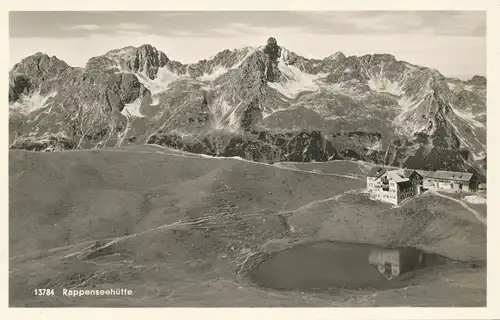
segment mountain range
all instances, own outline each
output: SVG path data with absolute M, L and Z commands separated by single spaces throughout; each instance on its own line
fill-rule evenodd
M 446 77 L 436 70 L 402 61 L 389 54 L 373 54 L 347 57 L 340 51 L 322 59 L 308 59 L 278 45 L 276 38 L 269 38 L 266 45 L 223 51 L 208 59 L 187 65 L 174 60 L 151 45 L 120 48 L 90 59 L 83 68 L 72 67 L 56 57 L 41 53 L 27 57 L 15 65 L 9 73 L 9 116 L 10 148 L 40 151 L 51 151 L 113 147 L 140 144 L 156 144 L 185 151 L 223 157 L 237 157 L 264 162 L 293 161 L 302 162 L 356 159 L 382 164 L 420 169 L 470 171 L 486 176 L 486 78 L 478 75 L 467 81 Z

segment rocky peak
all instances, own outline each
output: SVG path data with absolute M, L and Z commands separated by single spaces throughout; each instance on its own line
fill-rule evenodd
M 227 82 L 227 88 L 235 97 L 239 101 L 247 99 L 255 95 L 259 95 L 266 82 L 266 69 L 268 66 L 266 62 L 266 56 L 263 52 L 257 51 L 244 60 L 239 68 L 235 72 L 231 74 L 231 80 Z
M 397 69 L 401 69 L 401 64 L 400 62 L 396 60 L 395 56 L 391 54 L 387 54 L 383 53 L 385 54 L 370 54 L 364 55 L 358 58 L 359 62 L 363 65 L 372 67 L 373 66 L 379 66 L 384 65 L 384 69 L 388 69 L 392 67 L 396 67 Z M 400 71 L 402 70 L 397 70 Z
M 167 64 L 169 60 L 165 53 L 159 51 L 154 47 L 148 44 L 138 47 L 133 61 L 129 61 L 128 64 L 133 72 L 144 72 L 151 79 L 155 79 L 159 68 L 163 67 Z
M 221 70 L 228 70 L 236 67 L 242 65 L 244 59 L 249 57 L 249 55 L 254 49 L 250 47 L 245 47 L 243 48 L 230 50 L 226 49 L 207 59 L 200 60 L 196 63 L 192 64 L 186 66 L 188 72 L 190 76 L 195 77 L 199 77 L 204 75 L 208 75 L 212 74 Z M 173 71 L 178 73 L 179 68 L 173 66 L 172 60 L 169 62 L 169 66 Z
M 59 73 L 70 68 L 71 68 L 67 63 L 59 59 L 55 56 L 49 56 L 44 53 L 39 52 L 35 54 L 25 58 L 15 65 L 11 71 L 13 73 L 18 73 L 25 74 L 26 76 L 39 78 L 40 77 L 49 77 L 54 76 Z
M 237 64 L 241 62 L 241 61 L 248 53 L 252 51 L 252 47 L 243 47 L 245 48 L 231 50 L 227 49 L 215 55 L 211 60 L 212 64 L 220 66 L 227 68 L 230 68 Z
M 344 54 L 341 52 L 339 51 L 325 58 L 325 60 L 329 61 L 338 60 L 344 60 L 346 58 Z
M 270 37 L 267 41 L 267 43 L 265 47 L 264 48 L 264 53 L 268 56 L 271 61 L 276 62 L 281 56 L 281 49 L 277 42 L 277 41 L 274 37 Z
M 278 60 L 281 56 L 281 48 L 278 44 L 276 39 L 274 37 L 270 37 L 267 41 L 267 43 L 263 50 L 263 51 L 267 58 L 266 65 L 266 80 L 270 82 L 274 82 L 278 80 L 280 76 L 280 72 L 278 68 Z
M 476 75 L 470 79 L 466 81 L 467 84 L 472 85 L 476 85 L 485 86 L 487 85 L 487 81 L 485 77 L 484 76 L 480 76 Z
M 143 73 L 151 79 L 155 79 L 159 68 L 166 66 L 169 60 L 165 53 L 159 51 L 154 47 L 148 44 L 137 47 L 138 48 L 130 46 L 110 51 L 104 55 L 91 58 L 86 65 L 86 69 L 97 69 L 102 71 L 111 70 L 123 70 L 136 73 L 137 72 Z
M 9 73 L 9 102 L 17 101 L 23 94 L 28 94 L 45 84 L 49 83 L 53 80 L 64 77 L 64 75 L 71 73 L 72 70 L 78 70 L 78 68 L 73 68 L 63 61 L 54 56 L 49 56 L 46 54 L 39 52 L 24 59 L 15 65 Z

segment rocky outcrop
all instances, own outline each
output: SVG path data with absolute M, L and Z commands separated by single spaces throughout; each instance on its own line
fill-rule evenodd
M 256 128 L 255 127 L 262 119 L 263 118 L 262 113 L 257 100 L 252 100 L 249 104 L 243 111 L 243 115 L 240 122 L 240 127 L 245 131 L 251 131 Z
M 295 132 L 276 134 L 271 132 L 261 131 L 251 131 L 244 134 L 232 134 L 217 132 L 208 135 L 183 137 L 170 133 L 159 132 L 153 135 L 148 141 L 148 143 L 161 145 L 190 152 L 207 154 L 212 156 L 235 157 L 239 157 L 250 160 L 266 162 L 289 161 L 327 161 L 337 157 L 337 152 L 332 146 L 331 142 L 327 140 L 323 134 L 319 132 Z
M 46 152 L 68 150 L 74 149 L 77 147 L 77 143 L 70 138 L 59 135 L 51 135 L 38 139 L 26 138 L 20 139 L 10 146 L 11 149 L 20 149 L 32 151 L 41 151 Z
M 15 66 L 10 73 L 9 91 L 11 135 L 12 148 L 21 148 L 50 151 L 77 148 L 89 148 L 118 142 L 127 125 L 126 118 L 120 113 L 126 105 L 151 96 L 135 75 L 127 73 L 116 73 L 111 70 L 105 70 L 97 68 L 73 68 L 54 57 L 50 58 L 43 54 L 37 54 L 25 59 Z
M 275 38 L 272 37 L 267 40 L 267 45 L 265 46 L 263 51 L 266 56 L 266 70 L 265 72 L 266 80 L 270 82 L 275 82 L 279 80 L 281 74 L 278 68 L 278 59 L 281 58 L 281 48 L 278 44 Z
M 159 132 L 151 136 L 147 143 L 157 144 L 190 152 L 203 153 L 214 156 L 222 156 L 229 157 L 236 156 L 255 161 L 273 162 L 282 161 L 326 161 L 334 159 L 352 159 L 370 161 L 378 163 L 383 163 L 383 153 L 372 149 L 369 145 L 381 140 L 380 134 L 361 132 L 339 133 L 326 133 L 317 131 L 307 132 L 291 132 L 275 133 L 268 131 L 250 130 L 244 134 L 225 134 L 218 132 L 200 136 L 181 137 L 173 133 Z
M 487 85 L 487 81 L 485 77 L 475 75 L 477 76 L 474 76 L 465 83 L 472 85 L 485 86 Z
M 89 70 L 112 71 L 117 72 L 126 71 L 134 73 L 143 73 L 151 79 L 155 79 L 159 69 L 167 65 L 169 60 L 165 53 L 159 51 L 154 47 L 148 44 L 137 47 L 127 47 L 111 51 L 102 56 L 94 57 L 87 62 L 85 69 Z
M 143 45 L 137 49 L 134 59 L 131 61 L 127 61 L 127 65 L 132 72 L 143 72 L 148 75 L 149 79 L 155 79 L 159 68 L 164 67 L 167 63 L 169 59 L 167 57 L 163 52 L 159 51 L 155 48 L 150 45 Z
M 56 82 L 57 86 L 62 85 L 71 73 L 75 72 L 79 68 L 72 68 L 63 61 L 54 56 L 50 57 L 46 54 L 41 53 L 37 53 L 24 59 L 20 62 L 14 65 L 12 69 L 9 73 L 9 103 L 13 103 L 17 101 L 24 95 L 31 95 L 36 89 L 42 89 L 44 93 L 50 90 L 45 90 L 48 86 L 53 87 Z
M 63 74 L 68 70 L 74 69 L 63 61 L 54 56 L 49 57 L 47 54 L 41 53 L 37 53 L 24 59 L 20 62 L 14 65 L 10 73 L 13 74 L 22 74 L 33 81 L 35 85 L 36 85 L 43 81 L 47 81 Z
M 10 104 L 16 101 L 23 95 L 27 95 L 33 92 L 34 87 L 30 80 L 30 78 L 25 75 L 21 74 L 14 74 L 9 77 L 9 94 L 8 98 Z

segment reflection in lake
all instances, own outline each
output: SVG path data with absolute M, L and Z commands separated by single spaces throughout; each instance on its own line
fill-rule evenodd
M 259 286 L 277 289 L 299 290 L 318 289 L 329 289 L 339 287 L 356 289 L 363 288 L 385 289 L 403 287 L 409 284 L 412 280 L 402 275 L 408 272 L 422 269 L 431 265 L 444 263 L 446 259 L 441 256 L 425 253 L 416 249 L 408 248 L 389 249 L 372 245 L 331 242 L 318 242 L 298 245 L 290 249 L 279 252 L 250 271 L 248 276 Z
M 411 248 L 398 248 L 396 249 L 375 249 L 370 252 L 369 257 L 369 263 L 377 267 L 377 269 L 386 279 L 391 280 L 403 273 L 410 271 L 417 270 L 425 267 L 424 258 L 425 254 L 418 250 Z

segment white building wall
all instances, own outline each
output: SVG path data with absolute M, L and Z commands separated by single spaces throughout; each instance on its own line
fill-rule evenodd
M 460 190 L 460 186 L 462 186 L 461 190 L 466 191 L 466 192 L 470 191 L 469 183 L 468 182 L 458 181 L 446 181 L 434 179 L 424 179 L 423 187 L 426 189 L 444 190 L 447 191 L 458 191 Z
M 452 190 L 453 188 L 452 183 L 448 182 L 439 181 L 437 182 L 437 186 L 439 189 L 446 190 Z
M 414 197 L 417 193 L 417 189 L 416 191 L 417 186 L 412 186 L 412 187 L 402 190 L 398 190 L 398 204 L 409 198 Z
M 372 177 L 367 177 L 367 188 L 370 192 L 373 198 L 377 200 L 389 203 L 396 205 L 398 204 L 397 185 L 391 178 L 385 174 L 377 179 Z M 375 186 L 379 181 L 386 177 L 389 181 L 389 191 L 385 191 L 380 187 Z
M 367 189 L 370 190 L 374 189 L 374 182 L 375 178 L 373 177 L 367 177 Z
M 428 189 L 432 189 L 436 188 L 435 182 L 436 183 L 433 179 L 430 179 L 424 178 L 423 183 L 423 188 Z

